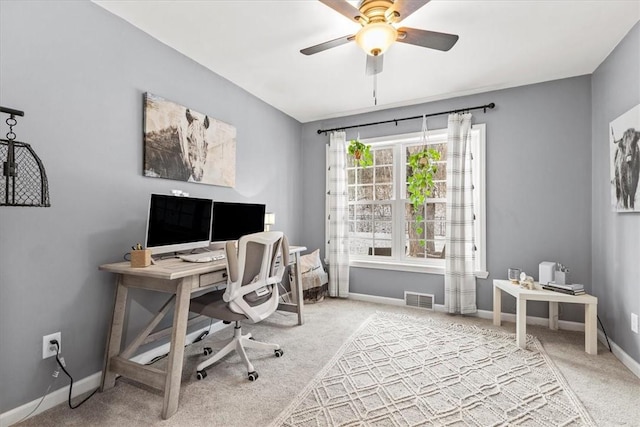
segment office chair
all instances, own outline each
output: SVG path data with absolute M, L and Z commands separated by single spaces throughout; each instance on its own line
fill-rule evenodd
M 283 351 L 278 344 L 255 341 L 250 334 L 242 335 L 240 321 L 246 321 L 252 323 L 260 322 L 269 316 L 277 309 L 279 300 L 278 285 L 288 264 L 289 247 L 287 239 L 282 232 L 270 231 L 241 236 L 236 250 L 235 242 L 227 242 L 225 247 L 228 278 L 226 290 L 213 291 L 191 300 L 190 311 L 225 321 L 226 323 L 235 322 L 234 336 L 224 342 L 225 346 L 213 356 L 197 366 L 197 378 L 200 380 L 206 377 L 205 369 L 233 351 L 237 351 L 247 368 L 249 381 L 256 381 L 258 374 L 246 355 L 245 348 L 270 349 L 274 351 L 276 357 L 282 357 Z M 208 356 L 213 350 L 206 346 L 203 353 Z

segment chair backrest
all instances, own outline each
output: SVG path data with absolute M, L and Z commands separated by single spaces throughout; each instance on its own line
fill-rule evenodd
M 273 313 L 277 308 L 279 300 L 278 286 L 289 263 L 289 246 L 286 237 L 282 232 L 274 231 L 256 233 L 243 236 L 237 241 L 237 249 L 235 242 L 227 242 L 225 249 L 228 275 L 227 287 L 223 297 L 230 310 L 244 315 L 252 322 L 259 322 Z

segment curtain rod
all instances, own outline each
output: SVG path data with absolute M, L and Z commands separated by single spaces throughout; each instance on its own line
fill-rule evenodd
M 318 134 L 341 130 L 375 125 L 389 123 L 395 123 L 397 127 L 397 122 L 402 121 L 422 118 L 425 117 L 430 117 L 439 115 L 463 112 L 469 112 L 467 111 L 482 109 L 486 114 L 486 110 L 495 108 L 495 104 L 493 102 L 485 105 L 473 107 L 441 112 L 422 115 L 403 118 L 361 124 L 336 128 L 328 129 L 318 129 L 317 132 Z
M 24 116 L 24 112 L 20 110 L 12 109 L 13 108 L 4 107 L 0 106 L 0 112 L 5 113 L 11 115 Z

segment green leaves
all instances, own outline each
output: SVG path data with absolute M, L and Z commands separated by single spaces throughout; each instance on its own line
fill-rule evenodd
M 408 193 L 408 197 L 413 206 L 415 214 L 421 210 L 420 209 L 425 203 L 428 197 L 431 196 L 434 186 L 433 179 L 437 170 L 436 161 L 440 160 L 440 153 L 434 149 L 426 148 L 418 152 L 411 154 L 408 158 L 408 163 L 410 170 L 410 174 L 407 178 L 408 182 L 407 189 Z M 417 235 L 422 235 L 423 231 L 422 225 L 424 218 L 419 214 L 415 217 L 415 230 Z M 425 241 L 420 239 L 420 245 L 424 247 Z
M 366 145 L 359 141 L 354 139 L 355 140 L 351 140 L 347 149 L 348 153 L 354 157 L 354 163 L 358 166 L 363 167 L 367 167 L 373 165 L 373 158 L 370 145 Z

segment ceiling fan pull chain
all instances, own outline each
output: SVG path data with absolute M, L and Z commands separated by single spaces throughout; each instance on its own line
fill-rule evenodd
M 422 139 L 425 144 L 428 143 L 428 132 L 427 119 L 426 114 L 423 114 L 422 131 Z
M 373 79 L 373 89 L 374 105 L 377 105 L 377 74 L 374 74 Z

